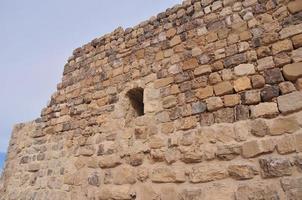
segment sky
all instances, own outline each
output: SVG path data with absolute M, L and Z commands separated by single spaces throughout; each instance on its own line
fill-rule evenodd
M 56 92 L 56 86 L 61 80 L 64 65 L 74 49 L 94 39 L 112 31 L 119 26 L 126 28 L 136 25 L 140 22 L 148 19 L 169 7 L 181 2 L 181 0 L 79 0 L 53 0 L 49 1 L 33 0 L 19 1 L 21 0 L 0 0 L 0 113 L 0 170 L 8 144 L 13 125 L 17 123 L 30 121 L 39 117 L 41 111 L 47 104 L 52 93 Z

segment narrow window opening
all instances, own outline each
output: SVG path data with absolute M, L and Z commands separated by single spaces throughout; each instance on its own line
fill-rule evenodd
M 144 115 L 144 106 L 143 97 L 144 92 L 143 88 L 136 88 L 129 90 L 127 93 L 127 95 L 130 101 L 130 103 L 135 112 L 136 116 L 140 116 Z

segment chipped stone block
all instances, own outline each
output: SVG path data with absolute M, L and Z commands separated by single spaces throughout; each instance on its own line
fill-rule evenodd
M 274 157 L 270 157 L 266 158 L 260 158 L 259 161 L 261 169 L 261 174 L 263 178 L 270 178 L 286 176 L 290 176 L 292 173 L 292 167 L 290 162 L 288 159 L 279 157 L 280 158 Z

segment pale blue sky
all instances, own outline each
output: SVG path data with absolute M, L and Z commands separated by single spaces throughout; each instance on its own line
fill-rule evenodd
M 39 117 L 41 109 L 45 106 L 50 98 L 61 78 L 64 64 L 74 49 L 106 33 L 110 32 L 119 26 L 126 27 L 132 26 L 155 15 L 169 7 L 181 2 L 181 0 L 69 0 L 51 0 L 47 1 L 35 0 L 0 0 L 0 42 L 1 46 L 0 51 L 0 152 L 6 151 L 13 124 L 32 120 Z

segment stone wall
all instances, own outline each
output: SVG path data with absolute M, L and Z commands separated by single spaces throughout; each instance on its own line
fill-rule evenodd
M 217 1 L 209 0 L 188 0 L 134 27 L 124 30 L 120 28 L 75 50 L 65 66 L 62 81 L 53 95 L 48 106 L 42 110 L 41 117 L 34 122 L 18 125 L 14 129 L 4 173 L 0 199 L 83 200 L 131 200 L 277 200 L 281 199 L 302 200 L 302 28 L 302 1 L 274 0 Z M 136 105 L 144 105 L 144 114 L 137 112 Z

